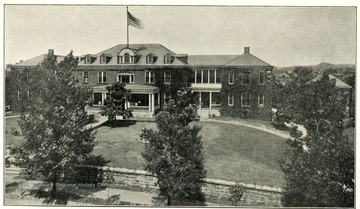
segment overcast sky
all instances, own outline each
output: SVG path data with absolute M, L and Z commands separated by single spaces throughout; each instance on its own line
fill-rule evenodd
M 214 6 L 132 6 L 128 9 L 133 15 L 142 21 L 144 29 L 130 28 L 130 43 L 159 43 L 177 53 L 186 53 L 190 55 L 203 55 L 207 54 L 230 55 L 242 54 L 244 47 L 251 46 L 251 53 L 274 66 L 309 65 L 325 62 L 337 64 L 355 64 L 356 56 L 356 7 L 251 7 L 229 6 L 224 7 Z M 5 64 L 14 64 L 20 60 L 26 60 L 47 52 L 50 48 L 55 50 L 55 54 L 65 55 L 73 50 L 75 55 L 80 55 L 99 52 L 121 43 L 126 44 L 126 6 L 96 6 L 6 5 L 5 10 Z

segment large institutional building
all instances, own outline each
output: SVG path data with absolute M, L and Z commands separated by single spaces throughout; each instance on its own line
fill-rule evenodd
M 268 93 L 270 81 L 269 76 L 271 76 L 273 67 L 250 53 L 250 47 L 245 47 L 242 55 L 196 55 L 178 54 L 159 44 L 120 44 L 96 54 L 89 54 L 81 56 L 78 66 L 74 71 L 74 75 L 82 85 L 93 87 L 92 105 L 91 109 L 97 111 L 104 103 L 107 91 L 106 86 L 116 82 L 126 83 L 125 88 L 131 91 L 131 100 L 127 102 L 127 107 L 133 109 L 133 117 L 154 117 L 157 112 L 162 110 L 176 93 L 181 86 L 188 86 L 198 95 L 199 101 L 198 113 L 201 117 L 216 116 L 224 116 L 252 118 L 271 120 L 271 99 Z M 13 69 L 21 70 L 35 67 L 42 62 L 47 55 L 45 54 L 14 65 Z M 26 92 L 17 92 L 18 99 L 26 99 Z M 57 56 L 58 61 L 62 60 L 64 56 Z M 47 53 L 54 54 L 53 49 Z

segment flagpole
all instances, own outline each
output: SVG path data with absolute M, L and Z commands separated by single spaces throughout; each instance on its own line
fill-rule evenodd
M 127 22 L 126 21 L 127 29 L 127 48 L 129 48 L 129 25 L 128 20 L 129 22 L 128 18 L 129 18 L 128 10 L 128 6 L 126 6 L 126 10 Z

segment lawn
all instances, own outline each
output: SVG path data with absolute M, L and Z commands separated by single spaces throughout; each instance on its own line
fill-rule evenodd
M 194 123 L 203 127 L 200 133 L 202 135 L 205 157 L 206 161 L 205 165 L 207 172 L 207 178 L 212 178 L 252 183 L 271 186 L 282 187 L 284 183 L 283 175 L 279 168 L 277 161 L 283 157 L 284 151 L 287 147 L 285 140 L 276 136 L 260 131 L 245 127 L 227 124 L 223 124 L 214 122 L 198 122 Z M 141 155 L 145 145 L 139 142 L 139 135 L 143 128 L 156 128 L 156 123 L 138 123 L 127 127 L 122 127 L 112 128 L 104 126 L 98 128 L 96 138 L 98 143 L 94 150 L 94 155 L 101 155 L 106 159 L 110 161 L 107 165 L 117 167 L 123 167 L 131 169 L 144 169 L 145 162 Z
M 195 122 L 194 124 L 202 126 L 201 132 L 203 143 L 206 162 L 205 167 L 207 171 L 207 178 L 211 178 L 220 179 L 271 186 L 282 187 L 284 183 L 283 175 L 279 168 L 278 160 L 282 158 L 284 151 L 287 147 L 285 140 L 276 136 L 254 129 L 229 124 L 225 124 L 214 122 Z M 122 167 L 132 169 L 144 169 L 145 162 L 141 155 L 145 145 L 139 141 L 139 135 L 144 128 L 156 128 L 156 123 L 135 123 L 137 124 L 121 127 L 112 128 L 105 126 L 99 127 L 96 131 L 96 140 L 98 143 L 93 151 L 94 155 L 101 156 L 108 161 L 107 166 Z M 7 118 L 5 125 L 6 144 L 19 145 L 23 138 L 11 135 L 11 127 L 18 128 L 17 122 L 18 118 Z

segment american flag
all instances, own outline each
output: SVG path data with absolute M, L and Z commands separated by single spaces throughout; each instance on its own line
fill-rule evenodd
M 127 12 L 128 20 L 128 25 L 130 25 L 140 29 L 144 28 L 143 27 L 140 20 L 135 17 L 129 12 Z

